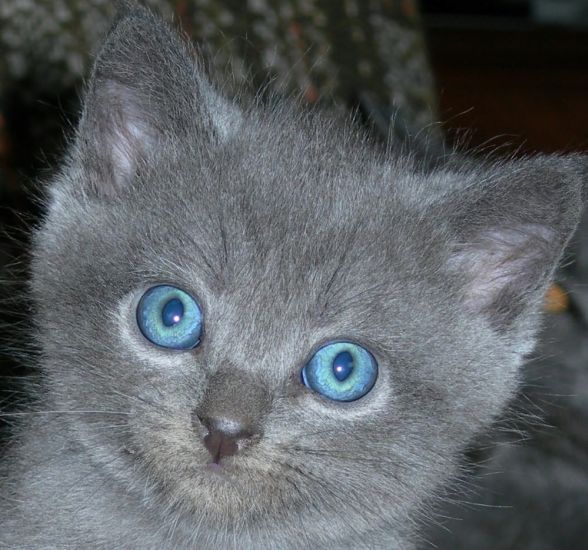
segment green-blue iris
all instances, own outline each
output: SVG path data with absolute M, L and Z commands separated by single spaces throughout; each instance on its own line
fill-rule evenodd
M 354 401 L 366 395 L 373 387 L 376 381 L 378 373 L 378 365 L 372 354 L 360 345 L 349 342 L 334 342 L 320 348 L 302 370 L 302 381 L 306 386 L 330 399 L 337 401 Z
M 186 292 L 176 287 L 169 285 L 160 285 L 151 288 L 144 293 L 137 307 L 137 323 L 143 335 L 155 345 L 167 348 L 184 350 L 196 347 L 200 342 L 203 325 L 203 317 L 201 309 L 196 300 Z

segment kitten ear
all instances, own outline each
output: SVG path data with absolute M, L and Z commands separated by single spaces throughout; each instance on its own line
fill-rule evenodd
M 123 8 L 97 56 L 89 83 L 83 111 L 77 134 L 76 153 L 88 175 L 91 187 L 98 192 L 111 193 L 131 179 L 140 160 L 154 150 L 163 139 L 171 136 L 181 139 L 188 136 L 193 140 L 195 135 L 219 141 L 226 139 L 237 129 L 240 117 L 237 109 L 218 95 L 203 75 L 189 47 L 174 31 L 144 8 L 124 1 Z
M 495 328 L 502 333 L 512 328 L 535 331 L 535 316 L 539 313 L 547 286 L 562 255 L 564 249 L 579 219 L 582 203 L 582 186 L 588 164 L 584 156 L 548 156 L 509 162 L 489 177 L 481 174 L 484 183 L 476 182 L 454 196 L 450 222 L 455 236 L 449 262 L 450 269 L 462 277 L 464 306 L 472 311 L 487 316 Z

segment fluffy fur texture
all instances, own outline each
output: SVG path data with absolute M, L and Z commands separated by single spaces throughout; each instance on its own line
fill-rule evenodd
M 494 419 L 516 388 L 518 367 L 533 345 L 543 293 L 580 213 L 582 158 L 553 156 L 484 164 L 461 161 L 426 172 L 407 158 L 382 154 L 350 127 L 285 105 L 243 107 L 227 101 L 211 87 L 185 44 L 147 11 L 136 7 L 119 18 L 97 58 L 78 131 L 60 175 L 50 184 L 47 214 L 35 235 L 31 286 L 43 375 L 36 414 L 26 415 L 5 461 L 0 500 L 0 545 L 31 548 L 411 548 L 416 525 L 439 486 L 452 474 L 459 455 L 472 436 Z M 177 285 L 196 295 L 203 306 L 206 328 L 202 345 L 192 352 L 169 352 L 152 346 L 137 330 L 134 309 L 142 293 L 157 282 Z M 300 384 L 300 369 L 321 343 L 342 338 L 357 341 L 372 351 L 381 366 L 378 381 L 369 395 L 353 403 L 331 403 Z M 211 472 L 196 410 L 254 419 L 261 436 L 242 452 L 223 461 L 223 472 Z

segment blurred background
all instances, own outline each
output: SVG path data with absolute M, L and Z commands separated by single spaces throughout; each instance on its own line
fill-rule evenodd
M 588 0 L 225 0 L 146 0 L 146 4 L 180 25 L 197 44 L 209 71 L 232 91 L 269 85 L 273 91 L 342 112 L 353 110 L 383 143 L 412 148 L 425 164 L 437 164 L 457 144 L 469 146 L 477 155 L 550 152 L 588 152 Z M 588 539 L 588 221 L 584 221 L 546 300 L 547 317 L 539 349 L 525 368 L 522 389 L 501 421 L 469 448 L 462 478 L 447 492 L 443 503 L 430 517 L 422 548 L 533 549 L 585 549 Z M 8 413 L 25 398 L 21 377 L 35 378 L 35 348 L 26 335 L 30 309 L 25 293 L 28 235 L 38 216 L 44 181 L 51 177 L 78 116 L 83 83 L 97 45 L 115 11 L 113 2 L 102 0 L 0 0 L 0 272 L 2 353 L 0 357 L 0 408 Z M 0 416 L 0 436 L 10 422 L 10 416 Z

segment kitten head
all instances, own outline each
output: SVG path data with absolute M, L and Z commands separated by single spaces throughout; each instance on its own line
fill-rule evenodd
M 61 174 L 51 185 L 46 217 L 35 237 L 32 284 L 48 399 L 59 409 L 97 412 L 67 416 L 67 428 L 108 475 L 143 506 L 175 520 L 176 532 L 219 543 L 236 531 L 246 539 L 288 543 L 292 536 L 330 544 L 344 541 L 360 543 L 379 530 L 398 540 L 430 493 L 451 471 L 456 456 L 473 434 L 495 417 L 516 386 L 517 368 L 532 346 L 543 294 L 580 212 L 580 158 L 544 157 L 481 165 L 465 162 L 425 173 L 408 158 L 389 158 L 376 151 L 364 136 L 317 113 L 305 114 L 285 105 L 241 107 L 223 98 L 206 79 L 185 43 L 147 12 L 137 8 L 117 21 L 96 60 L 76 138 Z

